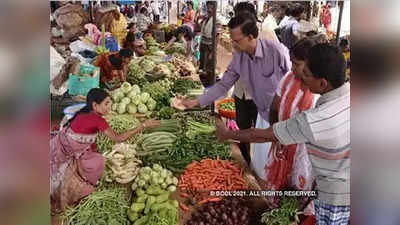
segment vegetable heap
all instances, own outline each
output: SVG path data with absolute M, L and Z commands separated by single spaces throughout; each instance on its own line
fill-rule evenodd
M 160 131 L 159 132 L 155 132 L 148 134 L 142 135 L 137 141 L 138 145 L 141 147 L 141 151 L 138 151 L 137 154 L 141 156 L 150 155 L 157 153 L 163 152 L 168 150 L 168 148 L 172 147 L 172 146 L 175 141 L 177 137 L 173 134 L 168 132 Z M 171 129 L 168 127 L 164 128 L 167 129 Z
M 163 190 L 159 187 L 153 186 L 149 186 L 146 190 L 138 189 L 136 192 L 137 198 L 135 199 L 127 213 L 130 221 L 134 222 L 133 225 L 178 225 L 178 202 L 169 198 L 171 192 Z
M 172 172 L 164 168 L 158 164 L 153 164 L 153 166 L 151 167 L 147 166 L 140 169 L 139 171 L 139 175 L 132 184 L 131 188 L 132 188 L 133 191 L 137 189 L 138 188 L 148 189 L 149 187 L 158 188 L 172 192 L 176 191 L 176 185 L 178 184 L 178 180 L 177 178 L 173 176 Z
M 110 188 L 112 189 L 98 190 L 94 192 L 81 201 L 78 205 L 73 208 L 70 208 L 65 211 L 62 217 L 66 225 L 75 225 L 79 224 L 94 225 L 130 225 L 129 221 L 127 217 L 127 210 L 129 207 L 129 195 L 126 188 Z
M 273 209 L 262 214 L 261 222 L 265 224 L 272 225 L 292 225 L 299 221 L 298 214 L 300 214 L 300 209 L 299 211 L 300 205 L 299 201 L 296 197 L 290 196 L 283 196 L 280 202 L 280 207 L 275 209 Z
M 167 79 L 163 79 L 165 80 L 160 80 L 146 85 L 142 88 L 145 92 L 149 93 L 152 97 L 158 103 L 155 109 L 155 110 L 159 110 L 161 107 L 166 106 L 170 106 L 170 99 L 172 95 L 171 90 L 173 83 L 169 80 Z
M 159 127 L 147 129 L 146 132 L 152 133 L 153 132 L 161 132 L 178 133 L 180 130 L 180 125 L 178 120 L 174 119 L 169 119 L 171 120 L 162 120 L 160 121 L 160 125 Z
M 127 80 L 129 83 L 136 84 L 140 86 L 142 86 L 148 83 L 148 82 L 145 75 L 146 75 L 146 73 L 139 64 L 140 63 L 136 60 L 132 60 L 129 65 L 129 70 L 127 76 Z
M 175 192 L 178 179 L 172 175 L 172 172 L 163 168 L 158 164 L 154 164 L 153 167 L 144 167 L 140 169 L 139 174 L 132 186 L 132 190 L 136 190 L 137 197 L 133 202 L 127 213 L 130 220 L 136 225 L 178 225 L 178 201 L 170 199 L 171 192 Z
M 169 106 L 163 106 L 159 111 L 155 112 L 154 113 L 154 117 L 158 119 L 171 119 L 174 113 L 175 113 L 175 109 Z
M 175 42 L 165 51 L 166 54 L 171 55 L 174 53 L 179 53 L 177 54 L 185 55 L 186 53 L 186 49 L 183 43 Z
M 182 192 L 187 192 L 193 194 L 197 202 L 201 200 L 203 204 L 210 199 L 209 194 L 209 190 L 243 190 L 248 189 L 248 185 L 246 181 L 243 177 L 244 169 L 240 169 L 228 160 L 219 160 L 205 159 L 200 162 L 193 162 L 186 168 L 184 173 L 181 177 L 179 183 L 179 187 Z
M 117 112 L 118 114 L 122 114 L 126 113 L 133 114 L 139 113 L 144 114 L 148 114 L 156 108 L 157 102 L 152 98 L 151 98 L 149 93 L 145 92 L 141 92 L 140 87 L 136 85 L 131 86 L 128 82 L 124 82 L 120 88 L 115 90 L 112 94 L 112 98 L 114 102 L 112 106 L 112 110 Z
M 135 128 L 139 123 L 139 121 L 133 117 L 129 115 L 125 114 L 127 115 L 110 115 L 106 117 L 106 120 L 112 129 L 119 133 L 127 131 L 127 130 Z M 97 136 L 96 141 L 97 151 L 101 153 L 109 152 L 116 143 L 107 137 L 104 133 L 101 133 Z M 134 136 L 129 139 L 125 141 L 125 143 L 132 144 L 136 143 L 136 137 Z
M 184 169 L 194 160 L 201 160 L 206 158 L 217 159 L 230 159 L 231 157 L 230 145 L 225 143 L 219 142 L 214 134 L 210 135 L 196 135 L 193 139 L 189 138 L 184 135 L 190 127 L 186 124 L 188 120 L 195 121 L 193 120 L 200 121 L 204 124 L 214 124 L 210 113 L 200 112 L 191 112 L 189 113 L 176 113 L 173 117 L 179 121 L 180 121 L 182 132 L 179 136 L 177 133 L 177 138 L 173 146 L 168 149 L 168 151 L 157 154 L 150 155 L 142 159 L 144 163 L 159 163 L 170 170 L 175 173 L 183 173 Z
M 178 74 L 180 74 L 181 77 L 192 76 L 196 73 L 196 69 L 194 65 L 190 61 L 183 59 L 178 58 L 180 57 L 175 57 L 170 61 L 173 63 L 177 70 Z
M 179 94 L 184 95 L 188 94 L 188 90 L 192 89 L 196 89 L 201 87 L 201 83 L 199 82 L 194 81 L 190 79 L 186 79 L 180 78 L 181 79 L 177 79 L 174 83 L 174 86 L 172 87 L 172 91 L 175 93 Z
M 224 102 L 226 103 L 221 103 L 219 106 L 220 109 L 230 111 L 235 111 L 235 103 L 233 102 Z
M 215 132 L 216 129 L 215 126 L 210 125 L 194 121 L 189 119 L 188 121 L 187 119 L 188 129 L 186 133 L 186 136 L 191 139 L 195 138 L 195 136 L 200 135 L 209 135 Z
M 108 182 L 116 181 L 122 184 L 126 184 L 134 180 L 139 172 L 139 167 L 142 162 L 136 158 L 136 150 L 135 152 L 136 145 L 133 145 L 122 143 L 115 144 L 111 152 L 104 154 L 106 161 L 106 167 L 110 170 L 105 170 L 105 180 Z
M 199 208 L 199 210 L 193 213 L 190 220 L 185 223 L 187 225 L 199 225 L 203 224 L 218 225 L 247 225 L 251 223 L 250 219 L 251 211 L 249 207 L 243 205 L 243 201 L 237 198 L 230 198 L 228 199 L 223 199 L 222 201 L 210 202 Z

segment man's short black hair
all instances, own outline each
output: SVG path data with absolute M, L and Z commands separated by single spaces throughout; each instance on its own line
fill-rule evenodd
M 243 13 L 236 16 L 229 21 L 228 26 L 231 30 L 236 28 L 240 26 L 242 33 L 246 36 L 250 35 L 250 34 L 254 37 L 252 38 L 257 38 L 258 36 L 258 28 L 256 22 L 256 21 L 252 15 L 248 13 Z
M 122 59 L 118 57 L 115 56 L 115 55 L 111 55 L 108 57 L 110 62 L 112 66 L 118 70 L 121 70 L 122 68 Z
M 192 6 L 193 8 L 193 2 L 192 1 L 188 1 L 187 4 Z
M 259 21 L 258 20 L 256 10 L 253 4 L 252 4 L 248 2 L 240 2 L 236 4 L 234 8 L 235 16 L 238 16 L 239 14 L 246 13 L 250 14 L 254 17 L 256 21 L 261 22 Z
M 119 56 L 122 57 L 128 58 L 133 56 L 133 52 L 129 49 L 128 49 L 124 48 L 126 49 L 121 49 L 119 52 Z
M 290 50 L 290 54 L 292 54 L 297 60 L 301 60 L 304 61 L 308 58 L 310 49 L 315 45 L 318 43 L 314 40 L 309 38 L 304 38 L 295 43 L 295 44 Z
M 296 4 L 295 4 L 291 10 L 290 15 L 291 13 L 291 16 L 295 17 L 299 17 L 305 10 L 304 6 L 299 3 L 298 3 Z
M 335 89 L 339 87 L 345 83 L 345 78 L 346 64 L 345 59 L 343 53 L 340 48 L 334 45 L 326 43 L 322 43 L 314 46 L 310 49 L 307 64 L 313 74 L 314 77 L 319 78 L 323 78 L 327 80 Z

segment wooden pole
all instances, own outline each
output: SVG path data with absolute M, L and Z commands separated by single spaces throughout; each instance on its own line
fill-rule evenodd
M 212 59 L 213 64 L 211 73 L 212 77 L 210 86 L 214 85 L 216 81 L 216 76 L 215 72 L 216 66 L 216 47 L 217 49 L 216 42 L 216 18 L 217 4 L 218 6 L 217 1 L 215 1 L 213 13 L 213 18 L 212 37 L 212 48 L 213 52 Z M 211 112 L 214 112 L 214 107 L 215 103 L 213 102 L 211 106 Z
M 339 47 L 340 39 L 340 35 L 341 25 L 343 10 L 344 5 L 344 1 L 340 1 L 339 3 L 338 1 L 339 7 L 339 16 L 337 28 L 336 37 L 336 43 Z

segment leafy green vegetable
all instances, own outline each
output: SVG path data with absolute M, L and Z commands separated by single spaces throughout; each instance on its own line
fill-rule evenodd
M 127 104 L 123 103 L 119 103 L 117 107 L 117 112 L 120 114 L 124 114 L 126 112 L 126 108 Z
M 188 90 L 193 89 L 199 88 L 201 87 L 201 83 L 190 79 L 184 79 L 180 78 L 182 79 L 177 79 L 174 83 L 173 87 L 172 88 L 172 92 L 175 93 L 185 95 L 188 93 Z
M 290 225 L 294 224 L 295 221 L 298 221 L 298 217 L 300 204 L 297 198 L 296 197 L 288 196 L 284 196 L 281 200 L 279 208 L 273 209 L 262 214 L 261 222 L 270 225 Z

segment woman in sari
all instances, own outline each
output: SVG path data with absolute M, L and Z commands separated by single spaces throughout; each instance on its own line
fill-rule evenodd
M 112 52 L 104 53 L 98 56 L 93 64 L 100 68 L 101 83 L 105 83 L 107 87 L 111 89 L 119 87 L 122 82 L 126 81 L 126 78 L 128 70 L 128 65 L 134 53 L 129 49 L 121 49 L 118 53 Z
M 50 191 L 52 212 L 56 213 L 62 211 L 67 207 L 75 204 L 81 199 L 90 194 L 98 183 L 103 173 L 105 161 L 102 155 L 96 152 L 95 141 L 98 133 L 102 132 L 112 140 L 116 142 L 122 142 L 147 128 L 159 126 L 159 121 L 150 120 L 146 121 L 139 126 L 135 128 L 119 134 L 113 130 L 102 116 L 106 114 L 110 111 L 112 102 L 107 92 L 98 88 L 94 88 L 88 92 L 86 106 L 78 112 L 75 115 L 59 133 L 50 140 Z

